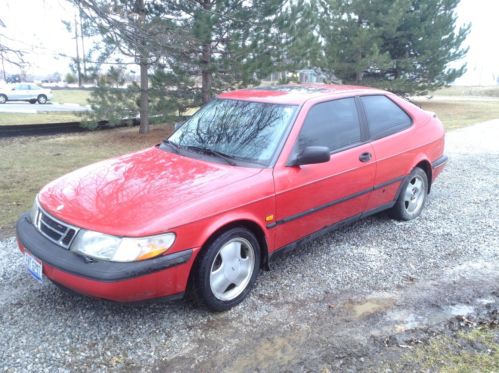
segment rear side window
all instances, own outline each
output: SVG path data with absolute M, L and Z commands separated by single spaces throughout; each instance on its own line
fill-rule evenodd
M 364 96 L 360 97 L 364 107 L 370 132 L 372 138 L 377 139 L 392 134 L 410 127 L 412 122 L 410 117 L 395 103 L 385 96 L 381 95 L 376 95 L 372 96 Z
M 357 143 L 361 142 L 361 132 L 358 115 L 354 98 L 346 98 L 317 104 L 311 108 L 302 127 L 298 141 L 299 148 L 302 149 L 307 146 L 327 146 L 332 151 Z

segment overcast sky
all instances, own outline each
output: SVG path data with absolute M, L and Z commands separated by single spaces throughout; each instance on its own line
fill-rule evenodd
M 74 21 L 75 13 L 73 8 L 64 0 L 0 0 L 0 19 L 6 24 L 6 29 L 2 29 L 2 33 L 10 37 L 9 45 L 15 45 L 29 52 L 27 60 L 31 63 L 28 73 L 38 75 L 50 74 L 59 71 L 63 76 L 68 70 L 69 59 L 58 54 L 75 55 L 75 44 L 71 34 L 66 29 L 61 20 Z M 466 42 L 470 49 L 466 61 L 468 65 L 468 73 L 457 81 L 463 84 L 492 84 L 494 80 L 494 74 L 499 75 L 499 44 L 497 40 L 499 36 L 499 0 L 461 0 L 458 10 L 459 23 L 472 23 L 472 30 Z M 18 71 L 7 66 L 7 70 L 13 73 Z

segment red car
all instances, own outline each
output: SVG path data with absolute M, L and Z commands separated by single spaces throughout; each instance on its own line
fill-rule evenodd
M 436 116 L 388 92 L 362 87 L 326 85 L 290 85 L 240 90 L 224 93 L 205 106 L 162 143 L 149 149 L 94 164 L 68 174 L 48 184 L 38 194 L 32 211 L 22 216 L 17 223 L 17 238 L 29 270 L 40 282 L 44 276 L 59 285 L 90 296 L 118 301 L 133 301 L 161 297 L 182 297 L 187 290 L 210 310 L 226 310 L 241 302 L 249 293 L 261 268 L 268 268 L 274 254 L 297 246 L 300 242 L 377 212 L 388 210 L 395 219 L 410 220 L 420 215 L 433 182 L 445 166 L 443 126 Z

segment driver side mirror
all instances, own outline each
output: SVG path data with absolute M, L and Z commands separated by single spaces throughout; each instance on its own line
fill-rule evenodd
M 297 156 L 288 163 L 288 166 L 298 166 L 302 165 L 324 163 L 330 161 L 330 149 L 325 146 L 307 146 L 300 152 L 299 152 Z

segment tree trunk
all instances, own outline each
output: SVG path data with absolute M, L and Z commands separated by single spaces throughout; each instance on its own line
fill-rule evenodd
M 139 60 L 140 68 L 140 124 L 139 133 L 143 134 L 149 132 L 149 120 L 148 91 L 148 54 L 145 49 L 146 40 L 142 39 L 144 49 L 139 51 L 140 57 L 140 62 Z M 144 0 L 137 0 L 137 7 L 139 14 L 139 23 L 141 27 L 144 27 L 145 21 L 145 11 Z
M 202 48 L 202 70 L 201 68 L 202 74 L 202 96 L 203 104 L 207 103 L 211 100 L 212 90 L 212 73 L 210 68 L 211 58 L 211 42 L 209 43 L 205 43 Z
M 149 123 L 148 90 L 148 67 L 147 58 L 142 56 L 140 59 L 140 124 L 139 133 L 149 133 Z
M 357 51 L 357 66 L 355 74 L 355 81 L 358 85 L 361 82 L 363 74 L 363 70 L 361 62 L 363 57 L 363 46 L 361 42 Z M 361 14 L 360 15 L 359 13 L 357 23 L 360 30 L 362 27 L 363 18 Z
M 212 96 L 212 88 L 213 78 L 211 68 L 212 48 L 211 41 L 212 43 L 211 31 L 202 45 L 201 67 L 202 81 L 202 96 L 203 104 L 207 103 L 211 100 Z M 204 0 L 201 4 L 203 8 L 207 11 L 211 11 L 212 5 L 212 0 Z
M 362 81 L 363 73 L 362 71 L 357 71 L 356 74 L 356 82 L 357 84 L 361 82 Z

